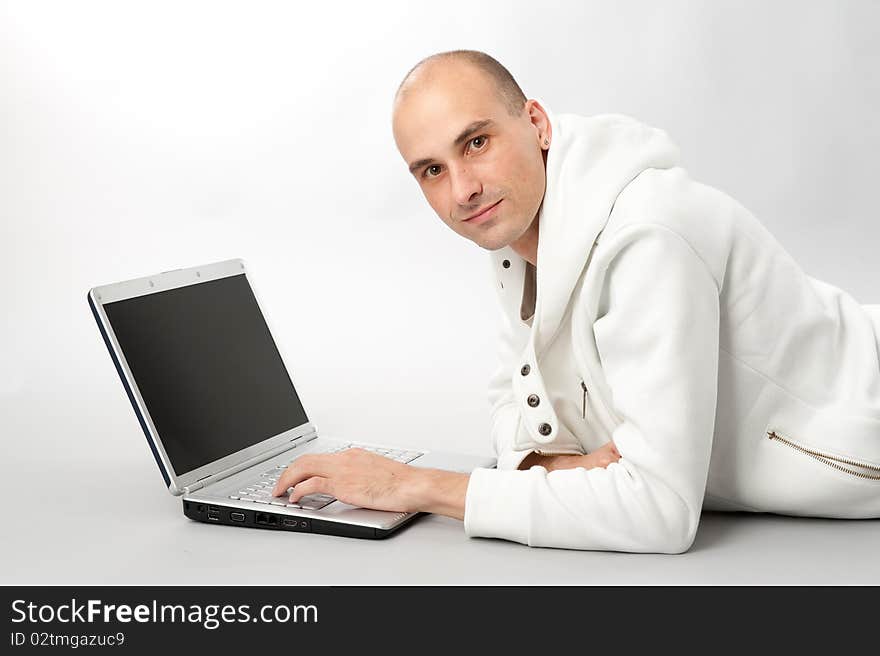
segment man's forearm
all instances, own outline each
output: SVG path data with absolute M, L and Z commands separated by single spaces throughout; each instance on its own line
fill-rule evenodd
M 534 466 L 543 466 L 548 472 L 556 469 L 573 468 L 582 464 L 581 460 L 584 456 L 562 455 L 543 455 L 533 451 L 527 456 L 522 461 L 518 467 L 519 470 L 527 470 Z
M 438 469 L 425 469 L 415 468 L 413 484 L 417 511 L 443 515 L 460 520 L 464 520 L 465 502 L 470 475 Z M 613 442 L 608 442 L 599 449 L 591 453 L 583 455 L 543 455 L 533 452 L 522 461 L 518 469 L 526 470 L 535 465 L 543 466 L 548 472 L 560 469 L 604 467 L 620 459 L 620 455 Z
M 533 451 L 522 460 L 518 469 L 527 470 L 536 465 L 544 467 L 549 472 L 555 470 L 581 467 L 588 469 L 595 467 L 606 467 L 610 463 L 618 461 L 621 456 L 612 440 L 595 451 L 582 455 L 543 455 Z
M 419 500 L 418 507 L 419 511 L 443 515 L 460 520 L 464 519 L 466 493 L 470 475 L 466 474 L 436 469 L 426 469 L 418 472 Z
M 532 450 L 522 461 L 518 467 L 521 470 L 528 470 L 531 466 L 536 465 L 547 466 L 551 457 L 541 455 Z
M 460 520 L 464 520 L 465 501 L 470 475 L 466 474 L 437 469 L 424 469 L 417 472 L 416 485 L 418 492 L 418 499 L 417 506 L 419 511 L 448 516 Z M 541 456 L 533 452 L 523 463 L 520 468 L 526 469 L 533 464 L 542 464 L 549 468 L 554 456 Z

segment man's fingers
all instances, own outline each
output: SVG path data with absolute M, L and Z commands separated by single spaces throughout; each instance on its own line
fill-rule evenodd
M 317 493 L 332 494 L 330 483 L 328 479 L 321 477 L 312 477 L 295 485 L 289 499 L 290 503 L 296 503 L 304 496 Z
M 616 447 L 613 441 L 609 441 L 600 447 L 597 452 L 605 453 L 609 454 L 612 458 L 616 458 L 618 459 L 621 457 L 619 452 Z
M 299 457 L 285 470 L 279 478 L 272 492 L 273 496 L 279 496 L 285 494 L 288 488 L 295 486 L 302 481 L 310 478 L 314 476 L 327 476 L 327 456 L 323 456 L 318 454 L 307 454 Z

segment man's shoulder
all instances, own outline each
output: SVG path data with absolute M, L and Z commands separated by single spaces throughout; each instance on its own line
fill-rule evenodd
M 734 203 L 733 199 L 722 191 L 692 179 L 684 168 L 678 166 L 666 169 L 645 169 L 623 188 L 615 201 L 606 226 L 607 232 L 614 232 L 631 224 L 644 223 L 655 223 L 666 227 L 686 237 L 710 233 L 718 235 L 721 225 L 729 215 Z
M 665 169 L 646 169 L 633 179 L 618 195 L 602 234 L 602 241 L 607 244 L 613 242 L 613 237 L 630 231 L 634 226 L 652 226 L 659 230 L 671 231 L 683 239 L 707 262 L 719 262 L 726 258 L 736 229 L 737 212 L 732 210 L 736 204 L 730 196 L 715 188 L 693 180 L 682 166 Z

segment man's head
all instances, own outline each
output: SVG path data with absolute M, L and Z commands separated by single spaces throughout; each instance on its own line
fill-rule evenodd
M 537 231 L 536 216 L 544 196 L 546 151 L 551 139 L 549 118 L 536 100 L 527 100 L 510 73 L 492 57 L 477 51 L 452 51 L 437 54 L 420 61 L 404 78 L 394 99 L 392 127 L 397 147 L 432 208 L 451 229 L 490 251 L 524 240 Z M 498 205 L 484 216 L 465 220 L 494 205 Z

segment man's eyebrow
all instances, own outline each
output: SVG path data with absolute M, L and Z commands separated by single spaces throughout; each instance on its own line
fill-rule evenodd
M 465 127 L 453 142 L 453 146 L 458 146 L 466 140 L 472 134 L 477 131 L 490 126 L 494 123 L 492 119 L 482 119 L 484 120 L 475 121 Z M 410 174 L 417 169 L 434 162 L 434 158 L 426 158 L 415 161 L 409 165 Z
M 464 129 L 454 141 L 453 144 L 457 146 L 464 142 L 471 134 L 486 127 L 491 126 L 494 122 L 490 119 L 485 119 L 480 121 L 476 121 L 470 124 L 466 127 Z

